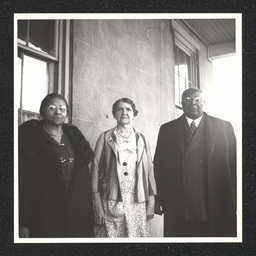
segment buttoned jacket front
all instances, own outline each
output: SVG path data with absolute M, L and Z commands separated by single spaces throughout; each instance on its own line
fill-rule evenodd
M 116 137 L 114 133 L 115 127 L 101 134 L 96 144 L 95 150 L 95 154 L 94 159 L 92 165 L 92 170 L 91 174 L 92 178 L 92 192 L 100 192 L 102 199 L 111 200 L 122 201 L 119 182 L 119 176 L 121 165 L 118 160 L 118 157 Z M 134 130 L 135 132 L 137 148 L 136 179 L 136 185 L 135 202 L 143 202 L 148 200 L 148 195 L 156 195 L 156 187 L 153 170 L 153 165 L 149 145 L 144 136 L 144 135 Z
M 207 185 L 207 191 L 209 219 L 210 227 L 212 236 L 234 236 L 236 232 L 235 230 L 236 212 L 236 141 L 234 131 L 232 125 L 228 122 L 211 116 L 204 113 L 204 127 L 204 151 L 205 181 Z M 193 150 L 189 147 L 185 149 L 183 130 L 186 122 L 184 114 L 177 119 L 162 125 L 159 132 L 154 162 L 156 180 L 158 192 L 157 201 L 164 207 L 165 227 L 169 229 L 167 236 L 176 236 L 180 234 L 180 230 L 184 230 L 184 186 L 184 166 L 189 169 L 188 160 L 193 158 Z

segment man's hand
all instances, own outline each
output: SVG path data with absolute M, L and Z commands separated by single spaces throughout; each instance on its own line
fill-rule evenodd
M 160 205 L 161 204 L 156 201 L 155 204 L 155 209 L 154 210 L 155 214 L 162 215 L 163 213 L 162 206 Z

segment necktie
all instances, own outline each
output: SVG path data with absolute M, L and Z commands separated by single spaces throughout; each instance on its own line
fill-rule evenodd
M 196 126 L 194 121 L 192 121 L 192 123 L 190 125 L 191 132 L 194 134 L 196 130 L 197 127 Z

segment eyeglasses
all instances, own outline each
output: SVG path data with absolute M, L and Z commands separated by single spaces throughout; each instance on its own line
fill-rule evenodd
M 201 104 L 202 102 L 202 98 L 198 96 L 196 97 L 185 97 L 187 98 L 183 99 L 183 102 L 187 104 L 191 104 L 193 101 L 198 104 Z
M 67 110 L 67 108 L 66 107 L 61 105 L 58 107 L 55 105 L 53 104 L 49 106 L 48 109 L 49 111 L 53 113 L 56 112 L 57 108 L 58 108 L 61 113 L 65 113 Z

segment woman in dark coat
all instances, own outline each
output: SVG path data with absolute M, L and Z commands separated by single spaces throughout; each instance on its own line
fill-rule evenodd
M 43 118 L 41 121 L 35 120 L 31 120 L 24 123 L 19 127 L 19 217 L 20 237 L 40 237 L 44 238 L 63 237 L 93 237 L 93 220 L 90 182 L 88 166 L 93 157 L 93 153 L 88 142 L 77 127 L 64 123 L 68 112 L 68 105 L 66 99 L 60 95 L 54 93 L 46 96 L 43 100 L 40 107 L 40 113 Z

